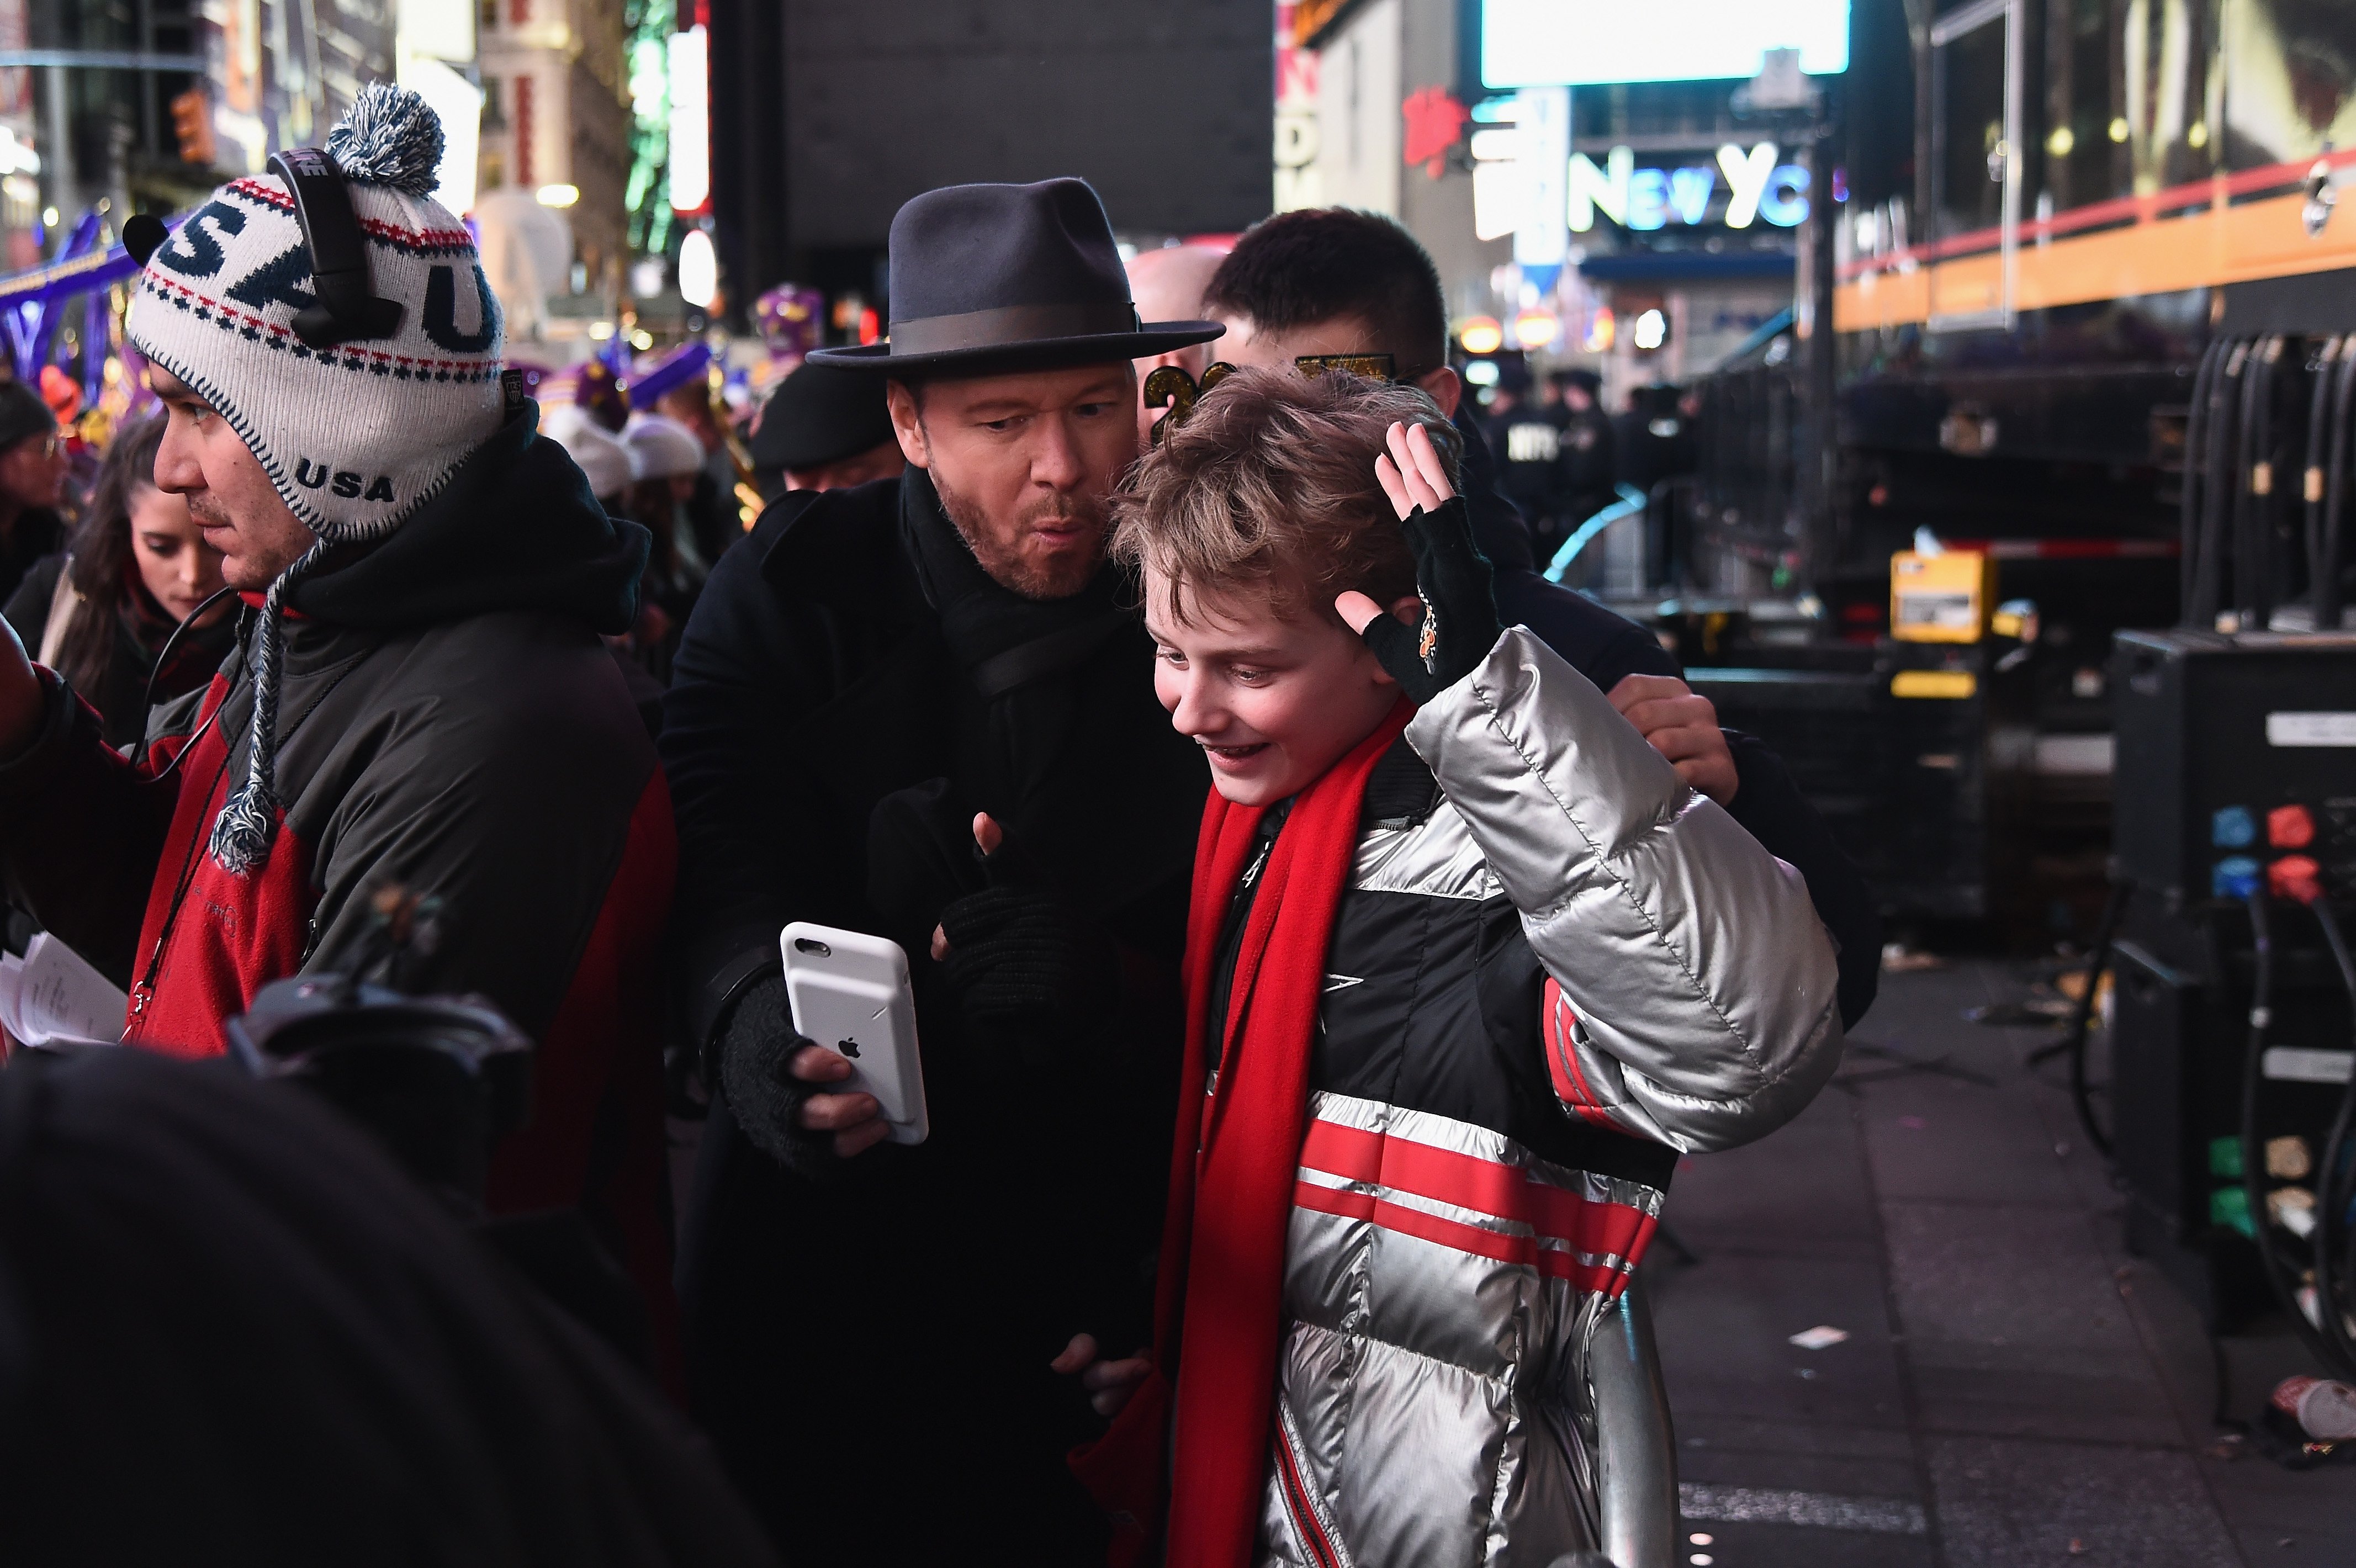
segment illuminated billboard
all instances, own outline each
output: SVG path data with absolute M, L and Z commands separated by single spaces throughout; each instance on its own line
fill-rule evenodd
M 1483 0 L 1482 71 L 1483 85 L 1493 89 L 1751 78 L 1758 75 L 1766 49 L 1797 48 L 1803 72 L 1829 75 L 1846 70 L 1848 62 L 1849 0 Z

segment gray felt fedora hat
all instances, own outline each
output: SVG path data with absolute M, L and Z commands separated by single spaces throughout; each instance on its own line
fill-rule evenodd
M 817 350 L 809 357 L 813 363 L 892 371 L 972 374 L 1104 362 L 1153 356 L 1217 337 L 1225 328 L 1215 321 L 1140 323 L 1108 220 L 1094 189 L 1078 178 L 1059 178 L 1029 185 L 979 184 L 939 188 L 910 199 L 897 212 L 889 237 L 890 329 L 884 344 Z

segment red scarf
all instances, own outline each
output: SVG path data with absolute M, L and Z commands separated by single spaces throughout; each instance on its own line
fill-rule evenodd
M 1252 1552 L 1270 1452 L 1286 1239 L 1306 1117 L 1310 1054 L 1334 917 L 1355 859 L 1366 779 L 1415 711 L 1404 699 L 1380 726 L 1298 796 L 1265 866 L 1237 949 L 1215 1099 L 1205 1095 L 1210 997 L 1219 943 L 1234 891 L 1251 855 L 1265 808 L 1236 806 L 1214 791 L 1205 813 L 1193 884 L 1186 950 L 1188 1015 L 1178 1121 L 1158 1281 L 1155 1370 L 1101 1442 L 1075 1455 L 1074 1467 L 1115 1519 L 1114 1568 L 1139 1560 L 1169 1477 L 1167 1568 L 1244 1568 Z

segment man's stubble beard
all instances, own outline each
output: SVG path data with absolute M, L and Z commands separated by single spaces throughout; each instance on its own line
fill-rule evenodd
M 208 492 L 184 495 L 184 499 L 192 518 L 201 527 L 234 528 L 235 520 L 222 506 Z
M 982 509 L 949 486 L 936 469 L 930 476 L 943 510 L 985 571 L 998 582 L 1023 597 L 1043 602 L 1068 598 L 1081 592 L 1102 567 L 1109 531 L 1104 498 L 1067 496 L 1026 507 L 1021 515 L 1022 531 L 1010 549 L 991 536 Z M 1020 548 L 1037 524 L 1050 517 L 1085 521 L 1095 528 L 1095 547 L 1085 556 L 1036 563 L 1023 557 Z
M 223 583 L 242 592 L 264 592 L 292 561 L 308 549 L 313 538 L 307 534 L 294 548 L 296 555 L 275 566 L 266 560 L 257 562 L 251 554 L 223 554 Z M 191 518 L 200 526 L 233 528 L 240 545 L 252 545 L 254 537 L 210 491 L 200 491 L 184 496 Z

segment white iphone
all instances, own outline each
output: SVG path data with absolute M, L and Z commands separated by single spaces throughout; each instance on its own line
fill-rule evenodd
M 877 1099 L 892 1141 L 913 1145 L 925 1141 L 929 1130 L 908 965 L 903 949 L 890 939 L 798 921 L 780 933 L 784 973 L 794 1027 L 799 1034 L 848 1058 L 853 1070 L 850 1078 L 826 1089 L 830 1093 L 865 1092 Z

